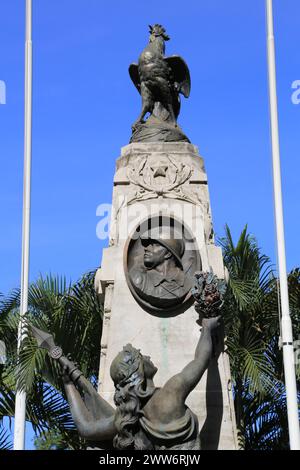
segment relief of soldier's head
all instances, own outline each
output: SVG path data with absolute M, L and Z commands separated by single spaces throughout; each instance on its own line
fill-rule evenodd
M 144 248 L 144 264 L 147 269 L 153 269 L 162 264 L 168 262 L 169 265 L 177 266 L 182 270 L 182 262 L 181 260 L 184 253 L 184 242 L 174 230 L 172 227 L 156 227 L 143 233 L 141 236 L 141 243 Z

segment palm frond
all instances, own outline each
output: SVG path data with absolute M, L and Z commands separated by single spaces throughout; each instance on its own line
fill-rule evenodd
M 54 336 L 55 342 L 63 348 L 65 354 L 70 354 L 73 360 L 79 363 L 84 375 L 94 381 L 99 369 L 99 344 L 102 322 L 102 306 L 95 292 L 93 284 L 94 273 L 90 272 L 72 285 L 66 282 L 65 278 L 49 276 L 39 278 L 36 282 L 30 285 L 28 301 L 28 311 L 22 321 L 25 335 L 18 358 L 17 355 L 17 334 L 19 322 L 19 291 L 15 290 L 6 299 L 1 297 L 0 308 L 0 333 L 7 346 L 8 362 L 1 368 L 0 381 L 0 419 L 5 416 L 12 418 L 14 413 L 15 392 L 17 388 L 25 389 L 27 394 L 27 410 L 26 419 L 31 422 L 36 435 L 43 435 L 51 429 L 56 430 L 66 443 L 69 438 L 70 444 L 68 448 L 82 448 L 83 444 L 79 438 L 74 426 L 64 392 L 63 384 L 58 364 L 50 358 L 45 350 L 40 350 L 28 330 L 28 322 L 43 330 L 49 331 Z
M 4 429 L 1 425 L 0 430 L 0 449 L 1 451 L 6 450 L 12 450 L 12 443 L 10 435 L 6 429 Z
M 224 261 L 229 273 L 228 287 L 223 308 L 223 314 L 226 336 L 225 340 L 226 350 L 229 356 L 234 390 L 234 400 L 238 427 L 239 441 L 243 448 L 260 450 L 286 448 L 288 443 L 287 436 L 287 429 L 284 379 L 282 353 L 278 345 L 279 334 L 278 285 L 272 266 L 268 257 L 262 254 L 254 237 L 248 233 L 246 225 L 235 245 L 229 227 L 225 226 L 225 237 L 220 240 L 223 252 Z M 292 314 L 295 330 L 300 332 L 300 270 L 296 270 L 289 275 L 289 290 Z

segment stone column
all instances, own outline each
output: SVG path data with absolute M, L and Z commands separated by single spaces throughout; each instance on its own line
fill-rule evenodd
M 170 216 L 182 223 L 192 235 L 201 259 L 202 271 L 211 270 L 221 279 L 225 276 L 221 250 L 214 243 L 207 179 L 203 160 L 194 144 L 180 143 L 133 143 L 122 148 L 121 155 L 116 164 L 113 194 L 113 204 L 109 247 L 103 250 L 102 262 L 96 276 L 96 288 L 99 294 L 104 296 L 104 321 L 101 343 L 100 380 L 99 391 L 104 398 L 113 403 L 114 388 L 109 371 L 111 362 L 125 344 L 130 343 L 145 355 L 149 355 L 158 369 L 155 379 L 156 386 L 162 386 L 170 377 L 179 372 L 193 359 L 199 336 L 199 327 L 196 323 L 197 314 L 190 304 L 171 314 L 150 313 L 137 302 L 128 286 L 124 269 L 124 255 L 127 241 L 141 222 L 152 216 Z M 237 449 L 235 418 L 231 390 L 231 383 L 228 357 L 219 343 L 217 357 L 213 358 L 207 372 L 188 399 L 187 404 L 198 417 L 201 431 L 202 449 Z

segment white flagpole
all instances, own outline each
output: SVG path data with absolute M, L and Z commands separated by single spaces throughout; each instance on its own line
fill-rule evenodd
M 31 183 L 31 143 L 32 121 L 32 0 L 26 0 L 26 30 L 25 53 L 25 118 L 24 141 L 24 170 L 23 193 L 23 215 L 22 238 L 22 256 L 21 279 L 20 321 L 18 335 L 18 351 L 24 338 L 22 319 L 28 309 L 28 294 L 29 272 L 30 229 L 30 205 Z M 16 395 L 14 429 L 14 450 L 24 450 L 25 444 L 25 424 L 26 402 L 26 393 L 23 391 L 17 391 Z
M 295 372 L 293 342 L 292 326 L 289 309 L 288 287 L 287 280 L 285 249 L 282 198 L 280 164 L 280 156 L 277 103 L 276 78 L 275 49 L 273 23 L 273 11 L 272 0 L 266 0 L 267 25 L 268 33 L 267 39 L 268 49 L 269 92 L 270 104 L 271 131 L 272 143 L 273 178 L 277 245 L 279 272 L 280 290 L 282 317 L 281 321 L 283 354 L 286 394 L 290 447 L 291 450 L 300 450 L 300 434 L 297 399 L 296 376 Z

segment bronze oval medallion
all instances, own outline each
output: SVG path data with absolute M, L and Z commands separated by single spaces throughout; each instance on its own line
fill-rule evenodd
M 190 231 L 180 222 L 174 218 L 160 215 L 152 217 L 138 225 L 132 236 L 126 242 L 124 254 L 124 268 L 127 282 L 131 292 L 140 305 L 151 313 L 171 314 L 176 312 L 180 309 L 185 310 L 192 301 L 190 292 L 195 283 L 194 273 L 201 270 L 201 261 L 196 242 Z

